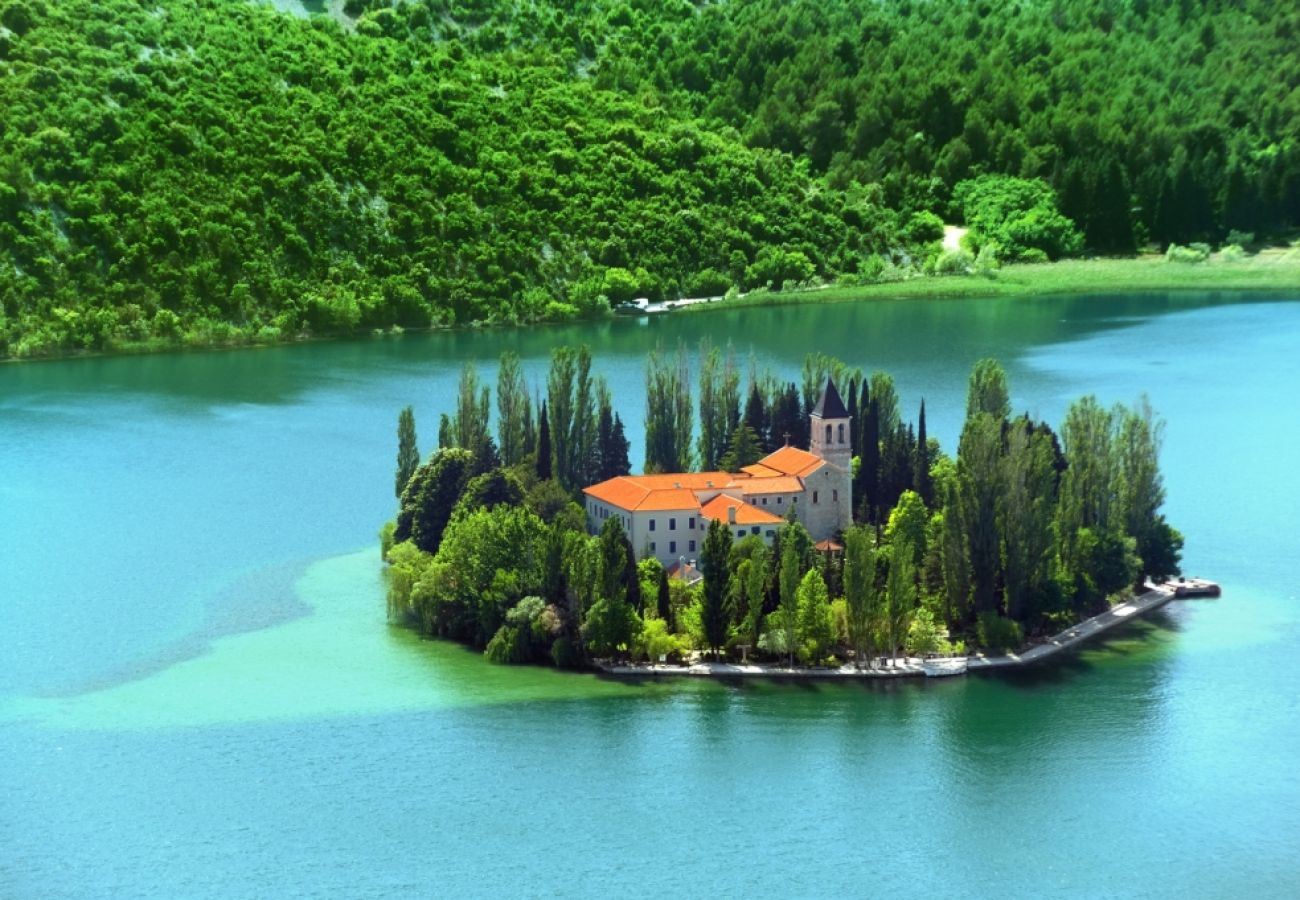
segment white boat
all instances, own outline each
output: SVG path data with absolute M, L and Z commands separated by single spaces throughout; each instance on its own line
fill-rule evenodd
M 943 677 L 967 674 L 967 658 L 962 657 L 946 658 L 927 659 L 922 661 L 922 667 L 927 677 Z

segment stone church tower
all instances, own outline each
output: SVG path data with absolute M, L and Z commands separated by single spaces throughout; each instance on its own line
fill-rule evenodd
M 810 452 L 824 460 L 833 468 L 822 475 L 832 481 L 832 495 L 837 508 L 835 518 L 839 529 L 848 528 L 852 523 L 852 481 L 851 418 L 832 380 L 829 377 L 820 399 L 810 414 Z

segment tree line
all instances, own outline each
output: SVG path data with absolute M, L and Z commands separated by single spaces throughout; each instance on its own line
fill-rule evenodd
M 724 522 L 711 522 L 699 558 L 700 584 L 670 578 L 654 557 L 640 561 L 617 516 L 605 520 L 598 535 L 589 535 L 579 491 L 593 481 L 629 472 L 627 447 L 617 412 L 584 347 L 554 350 L 538 419 L 532 420 L 516 357 L 503 356 L 498 385 L 511 396 L 510 411 L 499 407 L 495 439 L 488 431 L 489 396 L 470 365 L 462 371 L 457 413 L 443 417 L 441 447 L 421 465 L 410 408 L 399 414 L 398 517 L 382 531 L 391 616 L 430 634 L 474 643 L 495 661 L 581 665 L 592 656 L 681 657 L 696 651 L 816 664 L 872 661 L 882 656 L 1014 647 L 1106 609 L 1108 599 L 1177 572 L 1183 539 L 1160 512 L 1165 493 L 1158 463 L 1163 425 L 1146 400 L 1105 409 L 1090 395 L 1071 404 L 1059 431 L 1026 415 L 1013 415 L 1006 373 L 993 359 L 977 362 L 968 382 L 966 419 L 956 453 L 950 457 L 926 431 L 924 402 L 914 423 L 903 419 L 891 376 L 864 372 L 819 353 L 806 357 L 800 386 L 752 371 L 743 392 L 731 352 L 705 343 L 700 352 L 697 428 L 682 347 L 672 358 L 658 350 L 648 358 L 648 418 L 660 416 L 671 440 L 647 433 L 646 471 L 680 471 L 679 462 L 728 461 L 720 439 L 726 432 L 756 453 L 788 440 L 806 448 L 809 435 L 786 430 L 785 408 L 805 420 L 828 376 L 846 386 L 853 427 L 854 524 L 838 537 L 843 550 L 819 551 L 792 509 L 769 547 L 755 535 L 736 540 Z M 677 381 L 662 396 L 655 393 L 655 374 Z M 657 461 L 650 451 L 677 448 Z M 509 461 L 497 448 L 513 445 Z
M 966 222 L 990 259 L 1049 259 L 1081 251 L 1129 252 L 1146 244 L 1263 240 L 1300 221 L 1300 109 L 1294 100 L 1300 13 L 1262 1 L 1162 4 L 1075 0 L 1005 4 L 919 0 L 685 4 L 672 0 L 507 3 L 502 0 L 349 0 L 340 12 L 295 19 L 265 3 L 2 0 L 0 13 L 0 354 L 23 357 L 74 350 L 271 341 L 297 336 L 476 322 L 521 323 L 601 315 L 631 297 L 670 298 L 818 282 L 890 279 L 936 266 L 941 222 Z

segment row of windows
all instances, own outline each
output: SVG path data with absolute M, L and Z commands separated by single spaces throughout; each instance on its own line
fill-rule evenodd
M 677 553 L 677 541 L 670 541 L 668 551 L 671 555 Z M 692 553 L 696 552 L 696 541 L 691 539 L 688 543 L 688 552 Z M 657 546 L 655 542 L 650 542 L 649 547 L 652 553 L 657 553 Z
M 677 530 L 677 519 L 669 517 L 667 526 L 668 530 Z M 693 531 L 696 527 L 696 517 L 689 517 L 687 521 L 687 528 Z M 649 521 L 649 531 L 656 531 L 656 520 L 652 517 Z

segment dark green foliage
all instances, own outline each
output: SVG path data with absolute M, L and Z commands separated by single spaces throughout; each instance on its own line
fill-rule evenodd
M 477 509 L 490 509 L 501 505 L 518 506 L 523 504 L 525 497 L 523 486 L 516 475 L 506 469 L 496 468 L 473 477 L 468 482 L 455 509 L 455 513 L 467 512 Z
M 394 533 L 395 543 L 410 540 L 421 550 L 428 553 L 436 553 L 453 509 L 460 498 L 470 477 L 475 457 L 468 451 L 456 447 L 437 451 L 430 460 L 417 469 L 404 491 Z
M 924 399 L 921 401 L 913 459 L 913 468 L 912 487 L 920 496 L 928 508 L 934 505 L 934 493 L 930 470 L 932 459 L 928 440 Z
M 859 516 L 862 521 L 874 524 L 880 521 L 880 476 L 881 460 L 879 426 L 879 410 L 876 400 L 873 396 L 867 403 L 867 410 L 863 420 L 860 442 L 862 448 L 859 465 L 853 487 L 853 494 L 859 505 Z
M 762 392 L 757 383 L 751 383 L 750 389 L 742 420 L 744 424 L 748 426 L 755 436 L 761 448 L 769 451 L 775 448 L 770 445 L 768 438 L 768 417 Z
M 740 423 L 732 433 L 730 441 L 720 463 L 721 469 L 728 472 L 738 472 L 743 468 L 758 462 L 762 457 L 762 449 L 752 429 L 746 423 Z
M 406 486 L 418 467 L 420 459 L 418 450 L 414 416 L 412 406 L 407 406 L 399 414 L 397 464 L 395 484 L 396 495 L 399 501 Z
M 667 569 L 660 568 L 657 585 L 656 608 L 657 615 L 667 623 L 670 631 L 676 630 L 670 599 L 670 590 Z
M 543 401 L 539 419 L 536 455 L 536 471 L 538 478 L 544 481 L 550 480 L 553 474 L 552 455 L 552 444 L 546 402 Z
M 700 559 L 700 569 L 704 578 L 701 611 L 701 617 L 706 645 L 716 653 L 726 643 L 728 626 L 731 620 L 729 601 L 731 594 L 729 582 L 730 576 L 729 563 L 732 541 L 732 531 L 722 520 L 712 520 L 707 531 Z
M 1168 579 L 1180 574 L 1181 553 L 1184 542 L 1182 534 L 1170 525 L 1162 514 L 1157 519 L 1153 527 L 1138 540 L 1136 550 L 1142 562 L 1144 574 L 1156 581 Z
M 1023 644 L 1023 630 L 1020 624 L 1014 620 L 1002 617 L 991 611 L 984 611 L 977 618 L 977 635 L 980 645 L 993 652 L 1002 652 L 1016 650 Z

